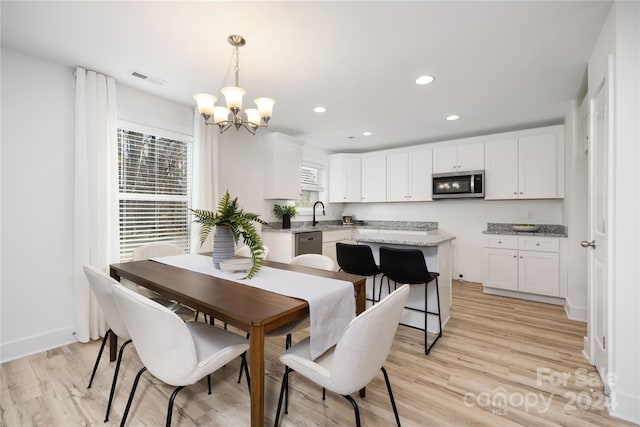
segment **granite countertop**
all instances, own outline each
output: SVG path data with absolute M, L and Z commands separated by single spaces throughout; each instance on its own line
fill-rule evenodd
M 356 229 L 375 229 L 396 230 L 400 232 L 403 230 L 410 231 L 428 231 L 437 230 L 438 226 L 437 222 L 394 221 L 357 221 L 351 225 L 343 225 L 340 220 L 335 220 L 331 221 L 321 221 L 315 226 L 311 226 L 311 221 L 299 222 L 292 222 L 292 227 L 288 229 L 283 229 L 280 222 L 269 223 L 271 228 L 263 227 L 262 232 L 295 233 L 299 233 L 313 231 L 328 231 Z
M 513 226 L 517 224 L 509 223 L 487 223 L 487 230 L 483 230 L 483 234 L 490 234 L 511 235 L 526 236 L 549 237 L 559 237 L 564 238 L 568 237 L 567 227 L 563 225 L 547 224 L 540 224 L 540 229 L 534 232 L 518 232 L 513 230 Z
M 359 243 L 376 243 L 400 245 L 415 246 L 435 246 L 455 239 L 455 236 L 442 230 L 437 230 L 424 235 L 412 234 L 404 234 L 400 231 L 397 233 L 371 233 L 355 236 L 354 240 Z

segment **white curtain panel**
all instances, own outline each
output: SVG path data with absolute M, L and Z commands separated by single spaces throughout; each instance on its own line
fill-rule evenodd
M 82 68 L 77 68 L 75 87 L 75 130 L 73 247 L 74 253 L 73 277 L 76 330 L 78 341 L 83 342 L 98 338 L 105 333 L 107 328 L 96 300 L 83 273 L 83 266 L 87 264 L 108 271 L 109 264 L 117 261 L 118 246 L 117 213 L 117 153 L 116 86 L 114 79 Z
M 217 126 L 207 126 L 199 113 L 194 108 L 194 135 L 193 170 L 192 208 L 197 209 L 215 210 L 219 199 L 218 183 L 219 135 Z M 212 250 L 212 232 L 206 241 L 201 247 L 199 234 L 200 230 L 199 224 L 193 223 L 191 229 L 191 253 L 195 253 Z

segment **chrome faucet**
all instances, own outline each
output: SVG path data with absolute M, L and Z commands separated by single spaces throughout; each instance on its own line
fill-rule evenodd
M 322 207 L 322 214 L 325 215 L 325 207 L 322 201 L 318 201 L 314 203 L 313 208 L 313 213 L 312 226 L 314 226 L 319 223 L 318 222 L 316 219 L 316 207 L 319 203 Z

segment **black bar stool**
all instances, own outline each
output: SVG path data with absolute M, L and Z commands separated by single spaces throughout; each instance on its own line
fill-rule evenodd
M 380 259 L 380 265 L 383 275 L 397 283 L 414 285 L 421 284 L 425 284 L 425 309 L 421 310 L 409 307 L 405 308 L 417 311 L 424 312 L 425 354 L 428 355 L 431 348 L 442 335 L 442 326 L 440 312 L 439 292 L 438 281 L 439 273 L 429 271 L 427 267 L 423 252 L 418 249 L 402 249 L 387 247 L 380 247 L 379 253 Z M 434 341 L 429 345 L 427 343 L 427 315 L 437 315 L 439 328 L 438 334 Z M 438 313 L 428 311 L 428 284 L 435 280 Z
M 372 296 L 370 300 L 375 304 L 375 290 L 376 276 L 382 272 L 376 263 L 370 246 L 364 245 L 349 244 L 337 242 L 336 247 L 337 262 L 341 271 L 362 276 L 372 276 L 373 282 Z M 380 281 L 380 286 L 382 286 L 382 277 Z

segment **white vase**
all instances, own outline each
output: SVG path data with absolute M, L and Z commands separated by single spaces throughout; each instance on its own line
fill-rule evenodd
M 235 255 L 235 251 L 233 233 L 229 226 L 219 225 L 215 227 L 213 245 L 213 262 L 216 269 L 220 269 L 220 262 L 229 259 L 233 259 Z

